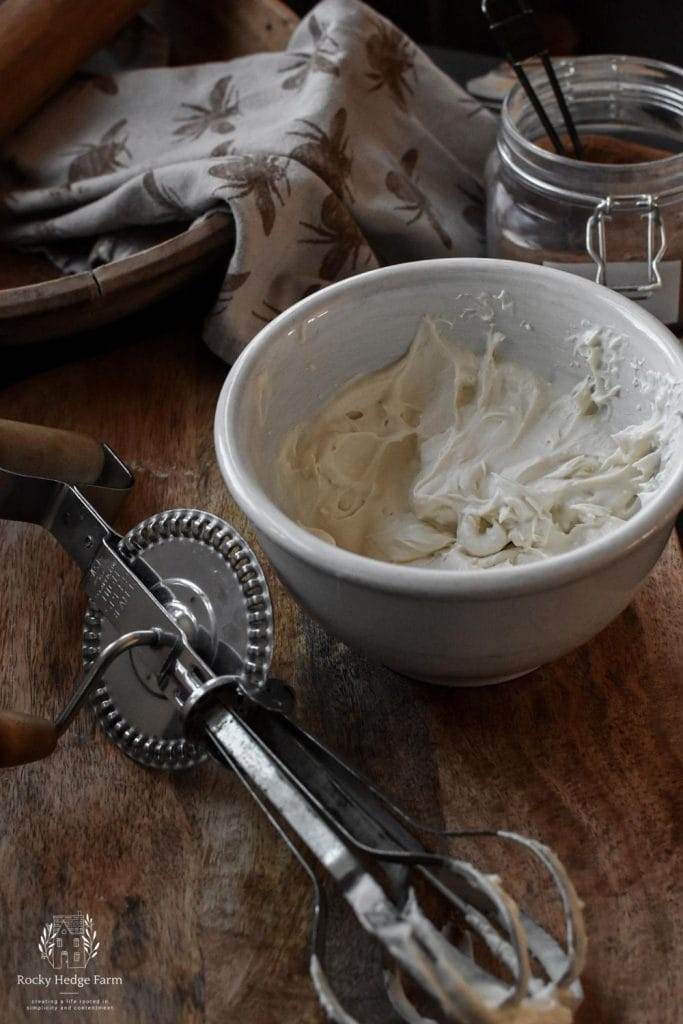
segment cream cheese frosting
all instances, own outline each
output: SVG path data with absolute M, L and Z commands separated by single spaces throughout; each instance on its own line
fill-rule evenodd
M 565 395 L 530 370 L 505 359 L 505 338 L 493 329 L 481 357 L 445 335 L 433 319 L 425 317 L 407 353 L 392 365 L 347 383 L 310 420 L 290 430 L 276 460 L 276 484 L 283 509 L 302 526 L 331 543 L 372 558 L 440 569 L 469 569 L 526 563 L 576 548 L 616 528 L 633 513 L 660 466 L 659 422 L 656 413 L 644 422 L 614 431 L 608 408 L 618 392 L 600 371 L 603 340 L 600 329 L 587 330 L 577 341 L 576 353 L 586 363 L 586 378 Z

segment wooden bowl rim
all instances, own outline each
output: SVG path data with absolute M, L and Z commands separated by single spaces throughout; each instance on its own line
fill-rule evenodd
M 181 232 L 162 242 L 92 270 L 0 290 L 0 319 L 30 316 L 89 302 L 94 303 L 103 302 L 112 295 L 188 265 L 200 255 L 222 247 L 234 238 L 234 223 L 230 212 L 215 209 L 204 215 Z

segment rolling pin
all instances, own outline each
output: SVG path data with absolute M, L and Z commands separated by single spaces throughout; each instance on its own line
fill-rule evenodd
M 66 81 L 88 57 L 110 39 L 144 4 L 144 0 L 4 0 L 0 5 L 0 139 L 17 127 Z
M 103 446 L 91 438 L 74 432 L 8 420 L 0 418 L 0 468 L 30 476 L 37 476 L 77 484 L 91 484 L 96 482 L 102 472 L 104 461 Z

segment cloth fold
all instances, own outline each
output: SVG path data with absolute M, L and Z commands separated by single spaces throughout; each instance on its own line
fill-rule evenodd
M 285 52 L 256 54 L 222 63 L 137 69 L 110 75 L 79 76 L 6 143 L 2 152 L 3 210 L 0 239 L 7 244 L 42 249 L 62 268 L 73 271 L 147 247 L 158 225 L 187 225 L 215 208 L 229 208 L 235 222 L 235 241 L 220 293 L 204 324 L 204 340 L 224 359 L 231 362 L 260 327 L 283 309 L 331 281 L 387 263 L 423 258 L 482 254 L 484 241 L 483 168 L 496 134 L 492 116 L 447 77 L 397 28 L 358 0 L 324 0 L 298 25 Z

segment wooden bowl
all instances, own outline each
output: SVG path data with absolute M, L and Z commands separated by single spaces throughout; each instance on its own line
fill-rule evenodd
M 24 280 L 29 283 L 0 289 L 0 345 L 13 345 L 49 339 L 86 330 L 118 319 L 164 297 L 207 270 L 220 259 L 229 260 L 234 239 L 234 229 L 231 215 L 217 211 L 179 234 L 140 252 L 89 271 L 54 278 L 55 268 L 47 259 L 6 250 L 0 254 L 0 281 Z
M 202 274 L 222 259 L 227 265 L 234 243 L 234 226 L 230 213 L 217 210 L 183 231 L 143 251 L 87 272 L 60 276 L 54 265 L 45 257 L 8 249 L 0 250 L 0 346 L 42 341 L 90 329 L 113 321 L 156 302 Z M 169 0 L 167 7 L 168 31 L 173 64 L 195 63 L 207 60 L 223 60 L 253 52 L 283 49 L 299 18 L 280 0 L 195 0 L 189 11 L 185 0 Z

